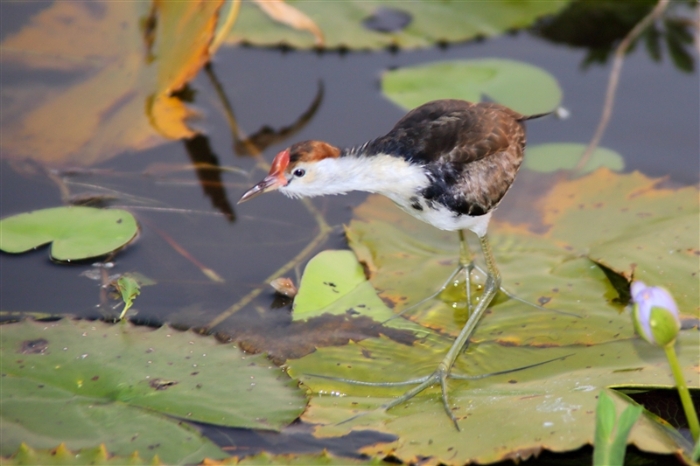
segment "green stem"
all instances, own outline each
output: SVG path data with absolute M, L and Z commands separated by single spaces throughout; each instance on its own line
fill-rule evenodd
M 668 361 L 671 368 L 686 416 L 693 439 L 697 442 L 700 436 L 700 424 L 688 389 L 674 348 L 675 341 L 665 346 L 665 350 Z

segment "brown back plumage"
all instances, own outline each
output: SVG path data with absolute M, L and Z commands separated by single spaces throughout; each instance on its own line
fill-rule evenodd
M 521 164 L 526 140 L 523 122 L 528 118 L 504 106 L 493 103 L 474 103 L 458 100 L 440 100 L 425 104 L 411 111 L 400 120 L 389 133 L 366 144 L 361 152 L 369 156 L 383 153 L 402 157 L 413 163 L 423 165 L 429 174 L 431 184 L 422 193 L 428 203 L 439 203 L 453 210 L 456 214 L 483 215 L 496 207 L 510 187 Z

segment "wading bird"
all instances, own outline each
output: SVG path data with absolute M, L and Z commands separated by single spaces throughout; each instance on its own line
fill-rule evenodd
M 322 141 L 306 141 L 295 144 L 277 154 L 267 176 L 243 195 L 239 204 L 265 192 L 276 190 L 291 198 L 310 197 L 360 191 L 383 194 L 409 214 L 440 229 L 458 232 L 461 249 L 459 266 L 449 279 L 466 270 L 468 288 L 471 262 L 463 230 L 471 230 L 479 238 L 487 269 L 487 276 L 482 297 L 455 341 L 434 372 L 427 376 L 400 383 L 418 385 L 383 407 L 388 409 L 408 400 L 435 383 L 440 383 L 444 408 L 458 430 L 457 421 L 449 407 L 446 381 L 453 365 L 500 286 L 501 279 L 487 239 L 487 227 L 492 213 L 511 186 L 522 162 L 526 139 L 524 122 L 543 115 L 525 116 L 496 103 L 474 103 L 458 100 L 439 100 L 424 104 L 405 115 L 388 134 L 357 146 L 341 149 Z

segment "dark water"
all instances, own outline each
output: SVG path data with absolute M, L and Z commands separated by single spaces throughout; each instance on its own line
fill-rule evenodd
M 248 176 L 224 171 L 218 188 L 202 187 L 196 173 L 190 169 L 143 175 L 154 164 L 181 165 L 198 158 L 251 172 L 255 164 L 253 157 L 236 155 L 222 106 L 209 76 L 202 72 L 190 86 L 195 92 L 194 106 L 204 116 L 195 124 L 205 136 L 192 143 L 174 142 L 141 152 L 124 154 L 96 167 L 106 171 L 65 176 L 73 193 L 100 192 L 94 185 L 123 193 L 112 205 L 130 207 L 143 226 L 139 241 L 117 256 L 111 273 L 137 271 L 157 281 L 157 285 L 144 288 L 135 305 L 138 320 L 155 323 L 170 322 L 184 326 L 204 326 L 250 291 L 302 249 L 316 232 L 314 221 L 300 202 L 272 193 L 240 206 L 234 206 L 241 194 L 265 173 L 257 169 Z M 378 83 L 383 70 L 439 60 L 497 57 L 520 60 L 545 69 L 559 80 L 564 95 L 563 106 L 571 112 L 569 120 L 548 119 L 529 124 L 529 144 L 553 142 L 588 142 L 598 124 L 611 63 L 581 69 L 586 50 L 551 43 L 527 31 L 482 41 L 412 52 L 320 53 L 248 48 L 223 48 L 216 56 L 212 68 L 230 101 L 241 129 L 251 135 L 263 127 L 282 128 L 293 124 L 322 92 L 319 108 L 307 124 L 293 136 L 270 145 L 262 155 L 267 160 L 293 142 L 306 139 L 323 139 L 340 146 L 356 144 L 385 133 L 404 112 L 382 96 Z M 627 171 L 638 170 L 652 177 L 668 176 L 673 184 L 696 184 L 700 175 L 700 89 L 698 73 L 681 73 L 667 57 L 660 63 L 653 62 L 642 47 L 637 47 L 626 59 L 611 121 L 601 145 L 617 151 L 624 157 Z M 91 268 L 90 263 L 68 265 L 51 263 L 46 247 L 25 255 L 0 255 L 0 310 L 98 317 L 118 313 L 100 305 L 99 284 L 80 275 Z M 0 212 L 3 217 L 33 209 L 62 205 L 56 184 L 40 174 L 19 173 L 3 160 L 0 175 Z M 273 309 L 274 294 L 266 289 L 256 301 L 217 329 L 229 332 L 257 332 L 288 321 L 288 308 Z M 365 198 L 362 194 L 319 199 L 313 203 L 337 229 L 320 249 L 346 247 L 340 226 L 351 219 L 351 208 Z M 16 30 L 30 10 L 3 6 L 2 36 Z M 214 283 L 167 242 L 175 241 L 200 262 L 217 272 L 226 282 Z M 5 68 L 0 73 L 5 84 L 23 77 Z M 518 182 L 509 196 L 517 196 Z
M 198 212 L 186 214 L 133 210 L 144 222 L 140 241 L 117 257 L 115 272 L 138 271 L 158 281 L 160 285 L 145 289 L 137 303 L 140 318 L 171 321 L 173 314 L 200 324 L 224 309 L 296 254 L 315 232 L 313 221 L 300 203 L 272 193 L 240 206 L 231 207 L 236 220 L 229 220 L 216 205 L 234 206 L 244 189 L 264 175 L 260 170 L 247 177 L 228 172 L 221 176 L 225 185 L 215 202 L 204 194 L 193 171 L 180 171 L 159 176 L 141 176 L 141 172 L 156 163 L 183 164 L 190 162 L 186 143 L 173 142 L 144 152 L 125 154 L 100 166 L 113 174 L 71 176 L 70 182 L 102 186 L 135 196 L 155 200 L 150 207 L 187 209 Z M 529 124 L 529 144 L 552 142 L 588 142 L 599 120 L 610 65 L 580 69 L 585 51 L 552 44 L 523 31 L 515 35 L 439 49 L 393 53 L 388 51 L 351 53 L 284 52 L 249 48 L 221 49 L 212 66 L 230 101 L 241 129 L 250 135 L 265 125 L 276 129 L 291 125 L 312 104 L 322 82 L 323 94 L 319 108 L 309 123 L 293 137 L 269 146 L 263 155 L 268 161 L 280 150 L 295 141 L 312 138 L 328 140 L 340 146 L 356 144 L 386 132 L 404 112 L 379 93 L 380 73 L 390 68 L 447 59 L 493 57 L 518 59 L 544 68 L 559 80 L 564 93 L 563 105 L 571 112 L 571 118 L 561 121 L 552 118 Z M 678 184 L 696 183 L 700 172 L 698 131 L 700 96 L 697 73 L 680 73 L 667 59 L 657 64 L 639 47 L 626 59 L 610 126 L 601 144 L 623 154 L 627 171 L 638 170 L 650 176 L 668 176 Z M 54 265 L 48 261 L 46 248 L 25 256 L 0 255 L 4 272 L 1 287 L 3 310 L 93 315 L 98 302 L 95 282 L 77 276 L 89 265 Z M 195 106 L 204 116 L 196 124 L 207 137 L 189 150 L 216 157 L 221 165 L 253 169 L 253 158 L 237 156 L 232 149 L 232 137 L 210 79 L 202 72 L 191 87 L 196 91 Z M 47 179 L 19 174 L 3 163 L 1 211 L 3 216 L 43 207 L 61 205 L 58 190 Z M 343 197 L 318 199 L 313 202 L 325 212 L 329 223 L 338 225 L 350 219 L 350 207 L 365 197 L 357 194 Z M 169 246 L 155 230 L 164 232 L 190 251 L 199 261 L 218 272 L 227 282 L 223 285 L 213 283 Z M 343 247 L 340 232 L 331 239 L 332 247 Z M 135 206 L 133 201 L 121 199 L 116 205 Z M 75 192 L 95 192 L 76 185 Z M 263 295 L 263 306 L 273 298 Z M 517 182 L 510 196 L 517 196 Z

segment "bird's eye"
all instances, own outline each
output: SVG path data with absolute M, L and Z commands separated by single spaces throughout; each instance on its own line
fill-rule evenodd
M 306 171 L 303 169 L 299 168 L 299 169 L 294 170 L 293 174 L 297 177 L 302 177 L 305 175 Z

